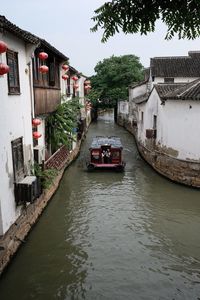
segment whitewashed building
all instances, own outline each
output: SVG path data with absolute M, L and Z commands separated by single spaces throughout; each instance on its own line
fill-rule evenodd
M 33 174 L 33 169 L 34 161 L 40 164 L 45 162 L 47 167 L 62 168 L 64 161 L 68 158 L 69 152 L 65 146 L 61 146 L 57 153 L 52 153 L 47 138 L 47 125 L 46 120 L 47 116 L 55 111 L 61 102 L 61 96 L 64 94 L 68 100 L 80 96 L 82 102 L 84 102 L 84 76 L 79 76 L 79 72 L 69 65 L 69 77 L 67 81 L 63 79 L 63 64 L 67 64 L 68 58 L 46 41 L 26 31 L 21 29 L 9 21 L 4 16 L 0 16 L 0 40 L 8 45 L 8 49 L 4 53 L 0 54 L 0 62 L 8 65 L 10 69 L 8 74 L 0 76 L 0 123 L 1 129 L 0 138 L 1 142 L 0 149 L 0 176 L 1 180 L 0 197 L 0 236 L 4 235 L 21 214 L 24 207 L 34 201 L 41 194 L 41 187 L 38 179 Z M 48 73 L 41 72 L 41 66 L 48 67 Z M 41 124 L 33 126 L 33 122 L 36 118 Z M 43 61 L 40 57 L 41 51 L 46 57 Z M 78 76 L 78 78 L 73 80 L 73 76 Z
M 25 176 L 30 174 L 33 161 L 32 117 L 33 113 L 33 91 L 31 87 L 32 75 L 31 60 L 32 54 L 38 43 L 38 39 L 32 35 L 22 30 L 10 22 L 4 17 L 0 15 L 0 40 L 4 41 L 8 46 L 7 52 L 1 54 L 1 62 L 8 64 L 10 68 L 9 73 L 0 77 L 0 124 L 1 128 L 0 137 L 1 142 L 0 149 L 0 176 L 1 180 L 0 197 L 0 235 L 3 235 L 15 221 L 20 214 L 21 210 L 21 206 L 17 206 L 14 190 L 15 188 L 15 183 L 20 181 Z
M 190 51 L 186 57 L 163 57 L 151 59 L 150 67 L 148 71 L 149 76 L 145 81 L 133 86 L 129 87 L 129 114 L 127 122 L 128 129 L 134 133 L 140 153 L 157 171 L 171 179 L 185 184 L 200 187 L 200 143 L 198 137 L 200 134 L 199 116 L 200 110 L 200 90 L 199 86 L 200 70 L 200 51 Z

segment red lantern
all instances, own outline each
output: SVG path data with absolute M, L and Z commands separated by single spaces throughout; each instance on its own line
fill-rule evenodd
M 66 80 L 70 77 L 68 75 L 64 74 L 63 76 L 62 74 L 62 79 L 65 80 Z
M 73 76 L 72 78 L 75 82 L 76 80 L 77 82 L 78 78 L 77 76 Z
M 42 60 L 46 60 L 48 58 L 48 54 L 44 52 L 40 52 L 38 55 L 38 57 Z
M 3 75 L 8 73 L 10 68 L 9 67 L 7 64 L 1 63 L 0 64 L 0 75 Z
M 6 43 L 2 41 L 0 41 L 0 54 L 4 53 L 5 52 L 6 52 L 8 47 Z
M 41 124 L 41 120 L 39 119 L 33 119 L 32 121 L 32 125 L 35 126 L 37 126 Z
M 69 70 L 69 66 L 65 64 L 63 66 L 62 64 L 62 68 L 64 71 L 68 71 Z
M 35 131 L 34 133 L 33 131 L 33 137 L 34 139 L 38 139 L 43 135 L 40 133 Z
M 41 65 L 39 68 L 39 72 L 43 74 L 47 73 L 49 70 L 49 68 L 45 65 Z

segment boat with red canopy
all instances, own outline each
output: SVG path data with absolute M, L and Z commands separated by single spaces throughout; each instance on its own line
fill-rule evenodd
M 123 171 L 125 166 L 125 163 L 122 158 L 122 153 L 123 147 L 121 141 L 119 137 L 112 136 L 108 137 L 100 136 L 93 138 L 90 149 L 89 147 L 90 153 L 90 160 L 88 164 L 87 162 L 87 167 L 88 171 L 92 171 L 96 169 L 113 169 L 117 171 Z

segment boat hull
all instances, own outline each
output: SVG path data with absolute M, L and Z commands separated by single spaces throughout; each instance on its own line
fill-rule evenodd
M 110 163 L 104 164 L 99 164 L 89 163 L 87 166 L 88 171 L 92 171 L 99 170 L 111 170 L 119 172 L 123 172 L 125 167 L 125 163 L 119 164 L 108 164 Z

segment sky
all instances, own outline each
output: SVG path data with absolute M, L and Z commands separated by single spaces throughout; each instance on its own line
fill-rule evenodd
M 3 15 L 10 21 L 22 29 L 26 30 L 44 39 L 69 58 L 70 65 L 87 76 L 95 75 L 94 68 L 98 62 L 113 55 L 117 56 L 133 54 L 139 57 L 141 62 L 144 67 L 148 67 L 150 62 L 150 58 L 160 56 L 187 56 L 189 51 L 200 50 L 200 38 L 193 41 L 185 40 L 179 40 L 175 38 L 169 42 L 164 39 L 166 32 L 166 26 L 158 21 L 155 32 L 151 33 L 146 36 L 142 36 L 139 34 L 130 34 L 126 35 L 123 33 L 117 34 L 109 39 L 106 43 L 101 43 L 102 31 L 93 33 L 89 30 L 95 24 L 91 19 L 94 15 L 94 10 L 104 4 L 106 0 L 12 0 L 1 0 L 0 9 L 0 14 Z

